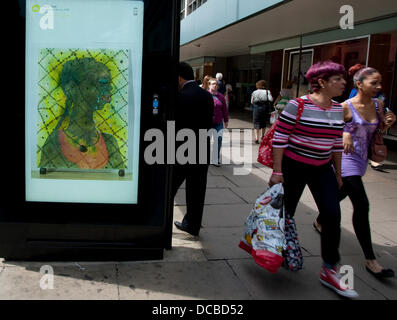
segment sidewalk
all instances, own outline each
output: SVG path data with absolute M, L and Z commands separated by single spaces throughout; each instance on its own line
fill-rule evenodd
M 294 273 L 281 268 L 276 274 L 272 274 L 258 266 L 246 252 L 237 247 L 243 232 L 245 219 L 251 210 L 256 198 L 266 187 L 271 171 L 253 161 L 252 173 L 245 176 L 233 175 L 234 164 L 218 167 L 210 166 L 203 224 L 199 237 L 191 236 L 174 228 L 173 249 L 165 252 L 164 260 L 139 262 L 78 263 L 40 263 L 0 261 L 0 299 L 60 299 L 64 300 L 141 299 L 159 299 L 163 300 L 186 299 L 311 299 L 340 300 L 339 296 L 321 285 L 318 279 L 321 262 L 320 251 L 320 237 L 311 227 L 316 214 L 316 206 L 310 192 L 305 191 L 297 210 L 296 221 L 305 260 L 304 270 Z M 371 207 L 371 222 L 374 247 L 380 263 L 397 271 L 397 152 L 391 152 L 382 173 L 369 168 L 364 180 Z M 343 264 L 351 265 L 354 269 L 354 284 L 362 299 L 376 300 L 397 299 L 397 279 L 378 281 L 365 270 L 363 254 L 354 233 L 351 220 L 352 210 L 350 202 L 347 198 L 341 203 L 342 213 L 342 234 L 340 250 Z M 39 285 L 41 277 L 40 267 L 45 264 L 54 267 L 54 290 L 42 290 Z M 183 189 L 178 192 L 175 201 L 174 219 L 180 221 L 185 213 L 185 194 Z M 229 128 L 250 127 L 250 122 L 245 123 L 230 120 Z M 254 161 L 257 155 L 258 145 L 252 144 Z

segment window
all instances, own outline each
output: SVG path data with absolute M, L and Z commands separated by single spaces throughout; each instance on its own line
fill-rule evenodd
M 183 20 L 185 18 L 186 8 L 186 0 L 181 0 L 181 7 L 180 20 Z
M 206 2 L 208 1 L 206 0 L 181 0 L 181 21 L 186 16 L 190 14 Z

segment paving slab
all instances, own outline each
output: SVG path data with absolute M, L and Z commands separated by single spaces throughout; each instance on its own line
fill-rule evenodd
M 369 213 L 371 222 L 397 222 L 397 199 L 393 198 L 388 198 L 390 199 L 373 199 L 370 203 L 370 211 Z
M 247 204 L 229 204 L 225 205 L 205 205 L 204 210 L 202 222 L 202 231 L 208 227 L 218 227 L 222 228 L 233 227 L 243 227 L 247 217 L 251 211 L 253 205 Z M 174 221 L 181 221 L 186 213 L 186 206 L 174 206 Z M 179 232 L 185 233 L 179 230 L 173 225 L 173 230 L 174 234 Z
M 205 205 L 216 204 L 241 204 L 246 202 L 237 195 L 227 188 L 217 188 L 215 189 L 207 189 L 205 199 Z M 184 189 L 180 189 L 177 193 L 174 201 L 175 205 L 186 205 L 186 197 Z
M 185 299 L 209 299 L 213 300 L 224 299 L 251 299 L 251 297 L 243 284 L 240 280 L 233 272 L 226 261 L 211 261 L 207 262 L 181 262 L 165 263 L 161 262 L 145 263 L 120 263 L 118 267 L 120 300 L 135 299 L 155 300 L 160 299 L 164 300 Z
M 304 256 L 320 256 L 321 254 L 320 241 L 320 235 L 314 231 L 312 226 L 307 224 L 301 224 L 298 222 L 296 222 L 296 226 L 298 234 L 298 238 L 300 245 L 301 246 L 303 250 L 302 252 Z
M 303 224 L 297 223 L 298 239 L 299 237 L 300 244 L 310 255 L 317 256 L 321 256 L 321 242 L 320 235 L 314 230 L 312 225 L 307 224 Z M 341 255 L 362 255 L 362 250 L 357 240 L 356 239 L 355 235 L 352 231 L 342 227 L 341 232 L 341 238 L 339 250 Z
M 162 261 L 169 262 L 197 261 L 202 261 L 200 262 L 207 261 L 205 256 L 201 247 L 201 243 L 197 241 L 197 245 L 192 245 L 186 242 L 195 242 L 188 239 L 183 238 L 179 239 L 177 235 L 172 241 L 172 250 L 164 250 L 164 257 Z
M 379 257 L 385 254 L 397 254 L 397 243 L 390 240 L 379 234 L 377 234 L 372 228 L 371 232 L 371 236 L 373 247 L 375 254 Z M 349 224 L 342 224 L 344 229 L 350 233 L 351 239 L 352 237 L 351 243 L 355 243 L 354 242 L 358 243 L 357 237 L 356 237 L 353 225 L 351 223 Z M 363 254 L 362 257 L 364 258 Z
M 202 245 L 198 237 L 194 237 L 189 234 L 179 230 L 173 225 L 172 250 L 165 250 L 164 253 L 163 261 L 167 262 L 194 261 L 207 261 L 202 249 Z M 181 221 L 181 218 L 176 220 Z
M 364 263 L 357 264 L 352 257 L 346 256 L 348 257 L 344 257 L 344 263 L 352 265 L 354 272 L 355 276 L 365 283 L 368 287 L 372 288 L 372 290 L 377 292 L 385 298 L 392 300 L 397 300 L 397 278 L 388 279 L 384 279 L 380 280 L 376 278 L 368 272 L 366 271 Z M 381 265 L 387 268 L 391 268 L 397 271 L 397 258 L 385 255 L 380 258 L 378 256 L 378 260 Z
M 231 165 L 222 165 L 218 167 L 214 166 L 215 165 L 210 165 L 208 171 L 210 175 L 215 176 L 223 176 L 227 177 L 233 174 L 235 166 Z
M 315 202 L 310 190 L 307 186 L 306 186 L 301 196 L 300 201 L 301 202 L 309 204 L 314 204 L 315 206 Z
M 250 204 L 229 204 L 225 205 L 209 205 L 205 206 L 204 211 L 203 219 L 202 223 L 204 227 L 243 227 L 247 217 L 251 211 L 253 206 Z
M 238 247 L 238 245 L 243 235 L 244 230 L 244 226 L 239 227 L 221 228 L 204 228 L 200 233 L 200 241 L 201 239 L 204 254 L 208 260 L 234 259 L 239 258 L 250 258 L 250 255 L 243 250 Z
M 295 213 L 295 219 L 297 223 L 308 224 L 312 225 L 314 220 L 318 217 L 318 210 L 316 205 L 314 201 L 313 202 L 307 201 L 300 201 L 297 206 Z M 352 218 L 351 214 L 352 210 L 350 202 L 347 199 L 341 202 L 341 221 L 342 227 L 346 223 L 351 223 L 351 218 Z
M 0 274 L 0 299 L 9 300 L 107 300 L 118 299 L 117 281 L 115 264 L 87 264 L 81 263 L 79 266 L 71 264 L 65 265 L 54 265 L 50 263 L 41 263 L 31 264 L 27 267 L 17 266 L 12 267 L 4 266 L 3 270 Z M 40 265 L 52 265 L 54 273 L 53 289 L 42 290 L 39 283 L 44 274 L 40 273 Z
M 228 179 L 223 176 L 208 176 L 207 181 L 207 190 L 213 188 L 231 188 L 235 187 L 235 184 L 234 184 Z
M 229 180 L 223 176 L 219 175 L 215 176 L 209 173 L 207 179 L 207 190 L 213 188 L 231 188 L 237 186 L 234 184 Z M 186 188 L 186 184 L 185 182 L 181 185 L 180 189 L 184 189 Z
M 186 212 L 186 206 L 176 206 L 175 204 L 173 214 L 173 220 L 176 221 L 181 221 L 183 218 Z M 174 231 L 176 231 L 177 230 L 175 226 L 174 227 Z
M 270 174 L 268 174 L 261 170 L 253 167 L 249 175 L 228 175 L 228 179 L 232 181 L 233 183 L 239 187 L 260 187 L 264 189 L 265 190 L 268 186 L 268 181 L 270 177 Z
M 365 175 L 363 177 L 363 181 L 366 186 L 367 183 L 376 182 L 390 182 L 391 178 L 391 176 L 389 173 L 385 172 L 381 172 L 374 170 L 368 165 Z
M 275 275 L 258 266 L 253 260 L 239 259 L 228 261 L 236 274 L 246 286 L 248 291 L 255 299 L 266 300 L 343 300 L 344 298 L 339 296 L 329 289 L 321 285 L 319 281 L 319 275 L 322 262 L 320 257 L 311 257 L 305 259 L 304 269 L 297 272 L 293 272 L 280 268 Z M 367 300 L 385 300 L 384 296 L 373 289 L 359 278 L 355 277 L 354 281 L 356 290 L 360 293 L 360 299 Z
M 365 184 L 365 187 L 368 197 L 370 204 L 373 201 L 377 199 L 396 199 L 397 201 L 397 184 L 392 182 L 371 182 Z
M 298 203 L 295 213 L 294 217 L 297 224 L 305 224 L 312 225 L 314 220 L 318 215 L 318 211 L 316 206 L 314 202 L 302 202 L 302 201 Z
M 391 221 L 387 221 L 389 222 L 375 222 L 371 223 L 371 228 L 373 231 L 391 241 L 396 242 L 397 238 L 396 239 L 397 227 L 397 222 Z
M 243 199 L 252 206 L 256 201 L 256 200 L 267 188 L 263 186 L 258 186 L 260 187 L 235 187 L 231 188 L 232 191 Z

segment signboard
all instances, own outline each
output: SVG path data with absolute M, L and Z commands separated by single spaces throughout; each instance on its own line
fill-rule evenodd
M 143 35 L 143 2 L 124 0 L 28 0 L 26 10 L 26 172 L 26 201 L 136 204 L 138 192 L 139 144 L 141 100 L 142 49 Z

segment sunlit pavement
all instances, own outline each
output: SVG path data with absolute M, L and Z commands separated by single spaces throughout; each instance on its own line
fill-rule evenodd
M 297 210 L 296 219 L 300 242 L 304 253 L 304 270 L 291 272 L 281 268 L 276 274 L 272 274 L 258 266 L 249 254 L 237 247 L 244 229 L 244 223 L 258 195 L 265 190 L 271 171 L 254 161 L 259 146 L 245 138 L 245 143 L 250 143 L 252 150 L 252 167 L 248 175 L 235 175 L 236 164 L 209 167 L 209 172 L 203 224 L 199 237 L 195 237 L 174 228 L 172 250 L 165 251 L 163 260 L 128 262 L 95 262 L 41 263 L 0 261 L 0 299 L 60 299 L 64 300 L 129 299 L 240 299 L 244 300 L 257 299 L 318 299 L 333 300 L 342 299 L 334 293 L 321 285 L 318 279 L 321 264 L 319 235 L 313 230 L 312 223 L 317 213 L 314 201 L 309 191 L 305 190 Z M 379 262 L 386 267 L 397 270 L 397 152 L 391 151 L 382 172 L 368 168 L 364 181 L 370 203 L 370 217 L 374 247 Z M 341 264 L 353 266 L 354 273 L 354 287 L 362 299 L 374 300 L 397 299 L 397 279 L 377 280 L 365 270 L 363 254 L 354 233 L 351 220 L 353 207 L 347 198 L 341 203 L 342 213 Z M 184 190 L 180 189 L 175 199 L 174 220 L 180 221 L 186 211 Z M 39 269 L 44 265 L 50 265 L 54 272 L 53 282 L 44 282 Z M 251 126 L 249 121 L 231 119 L 229 128 L 242 128 Z M 243 139 L 234 143 L 233 148 L 244 148 Z

